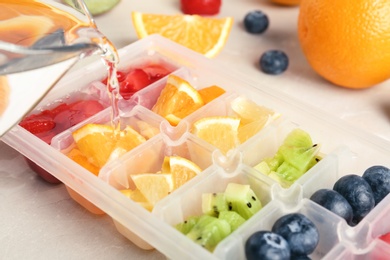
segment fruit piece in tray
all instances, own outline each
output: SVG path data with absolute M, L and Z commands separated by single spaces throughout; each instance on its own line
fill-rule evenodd
M 198 92 L 190 83 L 183 79 L 177 76 L 173 75 L 169 75 L 167 81 L 156 102 L 154 106 L 152 107 L 152 111 L 160 115 L 165 118 L 173 125 L 177 125 L 180 121 L 180 120 L 189 115 L 204 105 L 203 99 Z
M 205 104 L 206 104 L 225 93 L 226 91 L 220 87 L 215 85 L 211 85 L 213 86 L 206 87 L 199 90 L 198 91 L 198 92 L 202 99 L 204 103 Z
M 343 218 L 351 225 L 355 225 L 359 223 L 363 217 L 367 215 L 378 203 L 390 193 L 390 189 L 389 185 L 390 181 L 390 169 L 381 165 L 376 165 L 370 167 L 365 170 L 362 177 L 354 174 L 345 175 L 338 180 L 334 185 L 333 190 L 329 189 L 321 189 L 313 193 L 310 199 Z
M 276 180 L 284 187 L 288 187 L 316 164 L 321 158 L 319 155 L 320 146 L 317 144 L 313 144 L 311 137 L 307 132 L 298 128 L 291 131 L 284 140 L 276 153 L 273 157 L 265 158 L 258 164 L 254 168 L 264 174 Z
M 251 235 L 248 239 L 245 244 L 245 254 L 247 260 L 252 260 L 265 259 L 263 260 L 272 259 L 289 260 L 291 255 L 290 247 L 287 241 L 280 235 L 270 231 L 257 231 Z
M 191 132 L 198 137 L 210 143 L 220 150 L 223 154 L 227 154 L 229 150 L 234 148 L 246 141 L 266 126 L 273 120 L 277 118 L 279 114 L 268 108 L 261 106 L 246 98 L 241 96 L 231 102 L 232 116 L 211 116 L 202 118 L 194 122 Z
M 245 243 L 245 255 L 248 260 L 257 259 L 309 259 L 308 257 L 316 248 L 319 242 L 319 231 L 313 222 L 306 216 L 300 213 L 291 213 L 280 217 L 276 220 L 271 229 L 271 231 L 257 231 L 250 236 Z
M 311 198 L 310 199 L 320 205 L 343 218 L 349 223 L 352 221 L 353 213 L 352 208 L 348 201 L 340 194 L 338 192 L 331 189 L 321 189 L 312 194 Z
M 262 205 L 260 201 L 252 190 L 249 185 L 234 183 L 229 183 L 224 192 L 218 193 L 206 193 L 202 194 L 202 215 L 198 216 L 190 216 L 185 221 L 175 225 L 176 229 L 188 237 L 208 250 L 213 251 L 217 244 L 243 224 L 248 219 L 261 209 Z
M 353 212 L 353 216 L 352 221 L 348 224 L 354 225 L 358 224 L 375 206 L 375 202 L 374 195 L 370 186 L 363 177 L 355 174 L 350 174 L 344 176 L 337 180 L 333 187 L 333 189 L 339 193 L 348 201 L 352 208 Z
M 151 211 L 156 203 L 197 175 L 202 171 L 200 167 L 193 162 L 181 156 L 165 156 L 161 167 L 161 171 L 154 173 L 142 173 L 131 175 L 131 178 L 135 185 L 135 190 L 128 189 L 120 191 L 125 194 L 140 205 Z M 140 194 L 143 196 L 133 196 L 134 193 L 138 195 Z
M 375 165 L 370 167 L 366 169 L 362 176 L 367 182 L 370 186 L 373 192 L 375 201 L 375 205 L 376 205 L 384 198 L 390 193 L 390 169 L 384 166 L 379 165 Z
M 97 124 L 87 124 L 75 131 L 72 135 L 75 142 L 75 145 L 67 155 L 79 163 L 83 162 L 82 166 L 88 169 L 91 167 L 95 167 L 99 169 L 112 160 L 118 158 L 125 153 L 146 141 L 144 137 L 131 127 L 127 126 L 124 130 L 119 131 L 115 131 L 113 127 L 109 125 Z M 82 160 L 76 160 L 72 156 L 77 150 L 80 152 L 79 158 L 82 156 L 86 157 Z
M 171 72 L 169 69 L 157 64 L 148 64 L 143 66 L 125 70 L 121 70 L 117 72 L 117 76 L 119 84 L 119 92 L 123 99 L 127 100 L 131 98 L 136 92 L 142 89 L 156 81 L 166 76 Z M 107 85 L 107 78 L 104 78 L 102 81 L 103 84 Z
M 238 130 L 238 136 L 240 143 L 244 143 L 246 141 L 266 126 L 272 121 L 278 118 L 280 114 L 264 106 L 259 105 L 254 102 L 246 97 L 241 96 L 231 101 L 231 107 L 233 111 L 234 115 L 240 118 L 240 126 Z
M 30 115 L 24 118 L 19 124 L 22 127 L 48 144 L 50 144 L 52 138 L 70 127 L 79 123 L 89 117 L 103 110 L 105 106 L 97 100 L 79 100 L 69 103 L 61 103 L 50 109 L 46 109 L 39 113 Z M 27 158 L 26 159 L 29 167 L 47 182 L 56 184 L 61 183 L 60 181 L 45 170 Z
M 222 0 L 180 0 L 181 8 L 181 9 L 184 14 L 188 14 L 193 15 L 193 14 L 200 15 L 215 15 L 219 13 L 222 2 Z
M 233 19 L 232 17 L 215 18 L 208 17 L 204 17 L 197 15 L 176 15 L 150 14 L 138 12 L 132 12 L 132 19 L 135 30 L 139 38 L 143 38 L 149 35 L 158 34 L 186 47 L 202 54 L 209 58 L 216 56 L 223 48 L 229 36 L 232 27 Z
M 178 76 L 172 74 L 168 76 L 167 81 L 152 109 L 152 111 L 167 119 L 171 125 L 176 126 L 181 120 L 195 111 L 204 105 L 210 102 L 221 95 L 225 93 L 225 90 L 215 85 L 204 88 L 198 91 L 189 82 Z

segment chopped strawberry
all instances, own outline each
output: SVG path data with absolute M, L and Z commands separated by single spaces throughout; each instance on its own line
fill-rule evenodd
M 52 118 L 45 115 L 39 115 L 41 116 L 36 116 L 27 118 L 21 122 L 20 121 L 20 126 L 21 126 L 33 134 L 37 135 L 38 134 L 50 131 L 51 130 L 56 126 L 56 124 L 52 119 Z
M 142 69 L 149 75 L 150 80 L 153 82 L 154 82 L 164 77 L 170 73 L 171 72 L 167 69 L 159 65 L 149 65 Z
M 122 82 L 126 77 L 126 73 L 122 71 L 117 71 L 117 76 L 118 82 Z M 108 77 L 104 78 L 101 82 L 106 85 L 107 85 L 107 82 L 108 78 L 106 78 Z
M 215 15 L 219 13 L 222 2 L 222 0 L 181 0 L 181 9 L 184 14 L 188 14 L 193 15 L 193 14 L 202 15 Z
M 120 88 L 119 92 L 121 96 L 125 99 L 129 99 L 134 93 L 144 88 L 150 84 L 152 83 L 149 77 L 149 76 L 144 70 L 140 69 L 135 69 L 129 73 L 124 81 L 120 83 Z

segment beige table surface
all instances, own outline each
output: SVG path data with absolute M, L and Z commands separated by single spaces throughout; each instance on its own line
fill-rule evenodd
M 300 49 L 296 32 L 296 23 L 299 10 L 298 7 L 287 8 L 271 5 L 265 0 L 224 0 L 220 16 L 233 16 L 235 20 L 231 34 L 225 48 L 215 60 L 223 63 L 244 76 L 273 87 L 294 97 L 300 101 L 320 108 L 335 116 L 343 119 L 355 127 L 361 128 L 390 141 L 390 118 L 389 81 L 370 89 L 359 91 L 354 91 L 333 86 L 317 76 L 308 65 Z M 29 169 L 20 154 L 0 141 L 0 259 L 166 259 L 163 255 L 156 251 L 144 251 L 139 249 L 119 234 L 108 216 L 96 216 L 89 213 L 70 198 L 63 185 L 51 185 L 44 182 Z M 110 12 L 95 18 L 101 31 L 108 36 L 119 49 L 137 40 L 130 18 L 130 11 L 173 14 L 179 13 L 179 0 L 122 0 L 120 4 Z M 261 54 L 270 48 L 284 50 L 290 58 L 290 67 L 284 74 L 277 76 L 269 76 L 260 72 L 256 64 Z M 270 17 L 270 25 L 267 32 L 260 36 L 250 35 L 243 30 L 241 22 L 246 13 L 256 9 L 263 10 Z M 76 67 L 84 65 L 80 63 Z

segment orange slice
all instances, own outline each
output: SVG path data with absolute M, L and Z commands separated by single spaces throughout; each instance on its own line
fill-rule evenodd
M 142 174 L 131 175 L 131 177 L 137 188 L 152 206 L 153 206 L 159 201 L 171 193 L 173 189 L 173 183 L 171 174 L 146 173 Z
M 120 156 L 146 141 L 146 139 L 131 127 L 127 126 L 123 131 L 115 132 L 113 126 L 98 124 L 87 124 L 74 132 L 73 135 L 74 140 L 78 149 L 87 159 L 91 163 L 100 169 L 108 162 L 120 157 Z
M 200 95 L 196 89 L 190 85 L 190 83 L 183 79 L 177 76 L 173 75 L 168 75 L 167 82 L 158 99 L 155 105 L 153 106 L 152 111 L 162 116 L 168 120 L 172 125 L 177 125 L 180 121 L 182 119 L 204 105 L 204 103 Z
M 199 15 L 185 15 L 181 14 L 173 15 L 151 14 L 136 12 L 132 12 L 132 19 L 135 30 L 139 38 L 143 38 L 149 35 L 155 34 L 159 34 L 167 38 L 188 48 L 198 52 L 210 58 L 215 56 L 221 51 L 225 44 L 230 33 L 233 21 L 233 17 L 216 18 L 197 16 Z
M 120 192 L 126 196 L 139 204 L 146 209 L 150 211 L 154 208 L 153 207 L 147 200 L 143 194 L 137 189 L 133 190 L 129 189 L 124 189 L 126 190 L 120 190 Z
M 81 153 L 79 149 L 75 148 L 73 148 L 67 155 L 68 157 L 77 163 L 82 166 L 89 171 L 96 175 L 98 175 L 99 171 L 99 170 L 100 169 L 90 162 L 89 161 L 87 157 Z
M 139 129 L 141 135 L 145 137 L 147 140 L 158 134 L 159 134 L 160 130 L 157 128 L 152 126 L 146 122 L 140 120 L 136 123 Z
M 209 117 L 203 118 L 195 122 L 193 126 L 192 133 L 204 140 L 208 142 L 218 148 L 222 153 L 226 154 L 229 150 L 234 148 L 239 144 L 238 133 L 238 129 L 240 124 L 240 120 L 239 118 L 224 116 L 216 117 Z
M 206 104 L 210 102 L 221 95 L 225 93 L 226 91 L 218 86 L 215 85 L 201 89 L 198 91 L 204 102 Z
M 117 158 L 118 158 L 127 152 L 146 141 L 146 139 L 140 134 L 131 127 L 127 126 L 126 128 L 119 133 L 119 137 L 113 149 L 107 162 L 111 161 Z
M 200 167 L 193 162 L 185 158 L 178 156 L 166 156 L 164 159 L 162 170 L 163 173 L 171 173 L 174 187 L 174 189 L 176 189 L 197 175 L 202 171 Z
M 115 146 L 116 141 L 115 141 L 113 133 L 114 133 L 113 128 L 107 125 L 93 124 L 87 124 L 74 132 L 73 137 L 78 148 L 89 160 L 92 163 L 97 167 L 100 168 L 106 163 L 112 152 Z

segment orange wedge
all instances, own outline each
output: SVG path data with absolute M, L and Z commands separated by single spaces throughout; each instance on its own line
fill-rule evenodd
M 137 188 L 153 207 L 157 202 L 165 197 L 171 193 L 173 189 L 173 183 L 171 174 L 146 173 L 142 174 L 131 175 L 131 177 Z
M 220 117 L 216 116 L 217 117 L 206 117 L 199 120 L 194 123 L 192 131 L 193 134 L 206 141 L 218 148 L 221 152 L 225 154 L 231 149 L 235 148 L 239 143 L 238 134 L 238 130 L 240 123 L 240 119 L 235 117 L 221 116 Z
M 146 141 L 146 139 L 140 134 L 131 127 L 127 126 L 126 128 L 119 133 L 119 136 L 107 162 L 108 162 L 117 158 L 118 158 L 127 152 L 131 150 L 142 143 Z
M 98 124 L 87 124 L 82 127 L 73 133 L 73 137 L 77 148 L 87 159 L 92 164 L 99 169 L 105 165 L 106 163 L 119 157 L 142 143 L 146 141 L 146 139 L 131 127 L 127 126 L 123 131 L 115 132 L 113 126 Z
M 113 133 L 113 128 L 107 125 L 93 124 L 87 124 L 74 132 L 73 137 L 78 148 L 83 155 L 87 157 L 89 161 L 97 167 L 100 168 L 106 163 L 112 152 L 115 146 L 116 141 L 115 141 Z
M 198 91 L 204 102 L 206 104 L 210 102 L 221 95 L 225 93 L 226 91 L 218 86 L 215 85 L 201 89 Z
M 272 110 L 266 107 L 259 105 L 251 100 L 245 97 L 240 96 L 231 102 L 231 107 L 235 114 L 240 118 L 241 122 L 239 129 L 239 139 L 241 144 L 250 138 L 262 129 L 267 125 L 273 120 L 280 116 L 280 114 L 276 113 Z
M 190 114 L 204 105 L 204 103 L 200 95 L 196 89 L 190 85 L 190 83 L 183 79 L 177 76 L 173 75 L 168 75 L 167 82 L 158 99 L 152 110 L 156 113 L 167 119 L 172 125 L 177 125 L 180 121 L 182 119 Z
M 124 189 L 126 190 L 120 190 L 120 192 L 126 196 L 139 204 L 146 209 L 150 211 L 154 208 L 153 207 L 147 200 L 143 194 L 137 189 L 133 190 L 129 189 Z
M 165 173 L 171 173 L 174 187 L 174 189 L 176 189 L 197 175 L 202 171 L 200 167 L 193 162 L 185 158 L 178 156 L 167 156 L 164 158 L 164 162 L 162 168 L 162 172 Z
M 99 171 L 99 168 L 95 166 L 95 165 L 88 161 L 88 158 L 81 153 L 77 148 L 73 148 L 68 154 L 67 156 L 74 161 L 85 168 L 86 169 L 96 175 L 98 175 Z
M 169 39 L 186 47 L 202 54 L 210 58 L 215 56 L 221 51 L 225 44 L 230 33 L 233 21 L 233 17 L 216 18 L 197 16 L 199 15 L 186 15 L 180 14 L 174 15 L 152 14 L 137 12 L 132 12 L 132 19 L 135 30 L 140 39 L 152 34 L 159 34 Z

